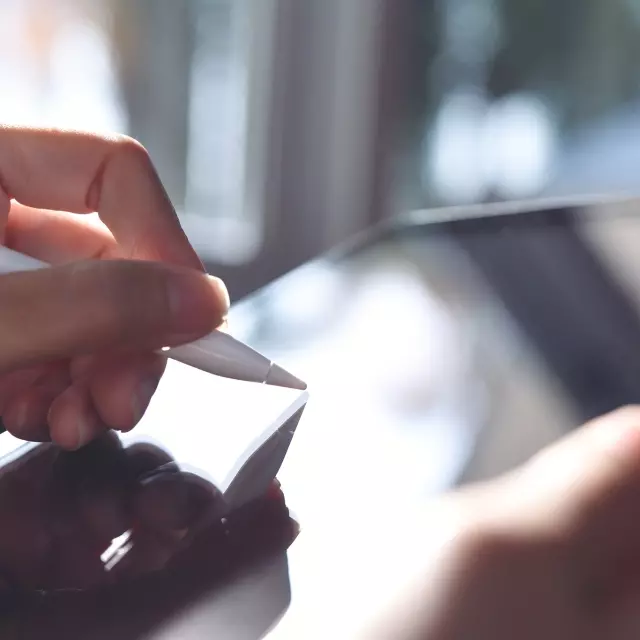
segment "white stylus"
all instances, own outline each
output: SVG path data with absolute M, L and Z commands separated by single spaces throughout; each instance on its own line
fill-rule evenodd
M 193 343 L 163 350 L 163 354 L 170 358 L 212 374 L 227 378 L 295 389 L 305 390 L 307 385 L 281 367 L 248 346 L 223 332 L 214 331 L 207 336 Z M 0 245 L 0 274 L 48 268 L 50 265 L 7 248 Z

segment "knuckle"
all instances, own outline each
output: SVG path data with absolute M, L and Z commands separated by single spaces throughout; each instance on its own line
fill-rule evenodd
M 140 142 L 133 138 L 124 134 L 120 134 L 112 138 L 111 143 L 113 146 L 113 154 L 120 159 L 139 166 L 147 166 L 151 164 L 150 154 L 147 150 Z
M 106 174 L 113 170 L 117 173 L 128 175 L 134 179 L 139 178 L 141 174 L 146 174 L 150 172 L 153 166 L 147 150 L 137 140 L 125 135 L 118 134 L 105 137 L 101 136 L 97 138 L 103 146 L 100 163 L 95 167 L 93 179 L 87 190 L 85 198 L 85 203 L 88 211 L 98 211 L 100 207 Z

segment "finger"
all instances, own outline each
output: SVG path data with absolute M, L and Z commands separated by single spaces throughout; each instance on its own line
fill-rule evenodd
M 0 128 L 0 191 L 5 192 L 0 201 L 0 220 L 7 217 L 7 196 L 31 207 L 83 213 L 97 212 L 114 236 L 122 250 L 122 256 L 164 261 L 201 270 L 202 265 L 183 232 L 174 209 L 157 175 L 148 154 L 140 144 L 124 136 L 103 137 L 76 132 L 14 128 Z
M 76 385 L 68 388 L 53 401 L 50 407 L 47 420 L 52 441 L 64 449 L 73 450 L 80 449 L 106 431 L 107 427 L 101 420 L 92 403 L 88 389 Z
M 45 374 L 51 365 L 38 365 L 33 367 L 23 368 L 4 375 L 0 376 L 0 414 L 2 416 L 9 402 L 16 396 L 24 391 L 33 384 Z
M 0 276 L 0 371 L 7 371 L 41 362 L 114 349 L 150 350 L 192 341 L 215 329 L 227 313 L 228 303 L 224 288 L 216 280 L 194 271 L 153 263 L 129 261 L 96 261 Z
M 94 406 L 103 422 L 113 429 L 126 432 L 136 426 L 143 416 L 157 388 L 166 365 L 166 358 L 156 353 L 141 353 L 108 360 L 95 359 L 95 370 L 88 375 L 88 384 Z
M 593 422 L 540 455 L 526 468 L 516 484 L 522 507 L 543 521 L 566 540 L 577 569 L 592 578 L 595 584 L 605 584 L 609 577 L 622 583 L 628 570 L 636 573 L 640 565 L 640 548 L 637 543 L 640 538 L 640 408 L 635 407 L 622 410 Z
M 43 375 L 19 393 L 15 394 L 8 402 L 3 417 L 6 428 L 14 436 L 24 440 L 42 442 L 47 442 L 50 438 L 48 426 L 48 415 L 52 402 L 70 386 L 71 382 L 66 363 L 62 363 L 44 369 Z
M 0 181 L 0 244 L 4 244 L 5 240 L 6 229 L 7 221 L 8 214 L 11 206 L 11 199 L 7 194 L 2 186 L 2 184 Z
M 6 429 L 16 437 L 33 442 L 44 442 L 50 440 L 47 415 L 54 400 L 72 385 L 77 383 L 81 389 L 87 388 L 94 407 L 101 421 L 106 427 L 120 431 L 129 431 L 141 420 L 158 385 L 166 364 L 166 358 L 156 352 L 112 357 L 84 357 L 79 365 L 74 365 L 74 383 L 71 378 L 67 362 L 29 370 L 20 377 L 10 374 L 6 377 L 15 379 L 10 393 L 4 401 L 2 413 Z
M 118 246 L 112 234 L 100 221 L 91 216 L 78 216 L 68 212 L 42 210 L 25 206 L 13 201 L 5 234 L 5 245 L 17 251 L 51 264 L 59 264 L 88 259 L 118 257 Z
M 89 389 L 93 404 L 101 419 L 109 428 L 125 432 L 131 430 L 142 418 L 156 390 L 166 366 L 166 358 L 160 354 L 151 352 L 108 355 L 88 356 L 74 359 L 70 367 L 72 380 Z

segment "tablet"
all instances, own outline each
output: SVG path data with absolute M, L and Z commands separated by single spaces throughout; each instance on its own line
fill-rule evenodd
M 413 492 L 423 495 L 501 472 L 528 458 L 535 450 L 588 419 L 640 399 L 640 205 L 637 201 L 600 198 L 577 203 L 562 201 L 511 204 L 410 213 L 392 221 L 270 285 L 236 307 L 232 315 L 244 340 L 282 360 L 309 382 L 315 401 L 296 444 L 308 473 L 321 476 L 320 469 L 307 470 L 311 448 L 320 466 L 329 457 L 348 477 L 353 449 L 361 449 L 360 469 L 384 475 L 392 493 Z M 296 477 L 296 459 L 293 455 L 286 468 Z M 348 453 L 335 452 L 341 438 Z M 317 434 L 323 434 L 322 456 Z
M 640 202 L 601 198 L 582 202 L 564 201 L 512 204 L 411 213 L 388 223 L 260 291 L 235 309 L 235 321 L 249 343 L 272 354 L 309 382 L 313 398 L 280 475 L 289 500 L 300 520 L 303 532 L 289 554 L 293 602 L 287 614 L 270 638 L 303 638 L 306 619 L 322 619 L 324 637 L 336 637 L 370 610 L 377 584 L 393 580 L 394 565 L 412 561 L 403 514 L 454 487 L 507 472 L 588 419 L 640 399 Z M 406 543 L 393 550 L 393 562 L 387 562 L 365 523 L 387 523 L 390 517 Z M 318 601 L 332 613 L 323 617 Z
M 131 632 L 124 637 L 185 637 L 268 638 L 349 637 L 349 629 L 370 612 L 378 586 L 392 580 L 394 570 L 413 559 L 407 515 L 444 491 L 509 470 L 588 419 L 640 399 L 640 201 L 599 198 L 581 202 L 565 201 L 526 203 L 411 213 L 394 219 L 302 267 L 234 305 L 228 322 L 232 333 L 308 381 L 310 395 L 277 473 L 289 508 L 301 531 L 293 543 L 212 593 L 202 593 L 143 636 Z M 246 439 L 260 438 L 292 400 L 262 388 L 231 385 L 173 362 L 141 429 L 122 439 L 126 452 L 141 438 L 214 484 L 234 473 Z M 405 543 L 391 550 L 378 546 L 376 528 L 396 527 Z M 253 530 L 258 539 L 268 531 Z

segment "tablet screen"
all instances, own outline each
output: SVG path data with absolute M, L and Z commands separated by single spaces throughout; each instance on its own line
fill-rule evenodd
M 640 401 L 640 206 L 636 201 L 598 202 L 577 206 L 513 206 L 409 215 L 358 240 L 353 246 L 316 261 L 257 293 L 234 309 L 231 321 L 243 338 L 286 363 L 309 382 L 314 402 L 296 444 L 306 469 L 296 469 L 296 455 L 291 455 L 283 474 L 310 474 L 309 459 L 317 460 L 317 474 L 328 458 L 348 476 L 353 468 L 353 451 L 362 450 L 357 467 L 364 483 L 380 475 L 396 494 L 406 491 L 428 494 L 461 482 L 494 475 L 523 461 L 539 448 L 588 419 L 626 404 Z
M 128 628 L 145 623 L 147 635 L 132 633 L 125 637 L 210 637 L 213 629 L 226 637 L 259 638 L 271 627 L 270 640 L 307 637 L 310 619 L 318 637 L 348 637 L 349 623 L 368 614 L 377 584 L 393 581 L 394 568 L 412 560 L 410 543 L 383 554 L 373 534 L 378 526 L 397 527 L 406 542 L 404 514 L 445 490 L 509 470 L 589 418 L 640 399 L 640 202 L 628 201 L 570 205 L 513 205 L 473 210 L 417 213 L 404 216 L 293 272 L 233 307 L 229 324 L 232 332 L 309 383 L 310 398 L 279 474 L 283 493 L 249 518 L 241 514 L 242 536 L 224 536 L 225 544 L 238 539 L 241 578 L 230 580 L 214 561 L 231 557 L 220 539 L 208 537 L 201 546 L 188 546 L 187 569 L 161 575 L 159 595 L 130 585 L 120 594 L 136 617 L 128 618 L 127 607 L 116 607 Z M 121 468 L 128 461 L 170 465 L 204 476 L 207 495 L 224 479 L 247 443 L 265 433 L 288 401 L 285 391 L 223 381 L 172 362 L 142 427 L 123 439 L 123 450 L 106 443 Z M 35 453 L 19 456 L 0 477 L 8 495 L 21 496 L 6 478 L 22 482 L 20 469 L 32 468 Z M 87 624 L 99 629 L 117 617 L 70 600 L 70 607 L 84 611 Z M 79 469 L 98 470 L 111 458 L 98 448 L 78 455 L 90 461 Z M 23 502 L 5 504 L 21 533 L 28 510 Z M 43 569 L 33 552 L 21 557 L 4 553 L 22 568 Z M 76 456 L 64 457 L 73 472 L 64 486 L 82 489 Z M 273 561 L 259 564 L 249 560 L 265 541 Z M 33 514 L 61 515 L 58 502 L 46 498 L 47 510 L 33 509 Z M 29 473 L 38 500 L 49 481 Z M 24 533 L 14 540 L 5 517 L 4 538 L 22 550 Z M 39 622 L 31 612 L 12 616 L 22 625 Z M 288 507 L 301 530 L 293 543 Z M 43 611 L 45 627 L 51 612 L 66 623 L 62 608 Z M 17 446 L 10 436 L 2 436 L 3 454 Z M 61 570 L 74 569 L 76 560 L 61 562 Z M 75 572 L 62 584 L 79 586 Z M 72 558 L 86 548 L 74 542 Z M 50 448 L 37 448 L 46 463 Z M 80 567 L 88 568 L 87 555 L 80 558 Z M 161 492 L 161 507 L 169 499 Z

